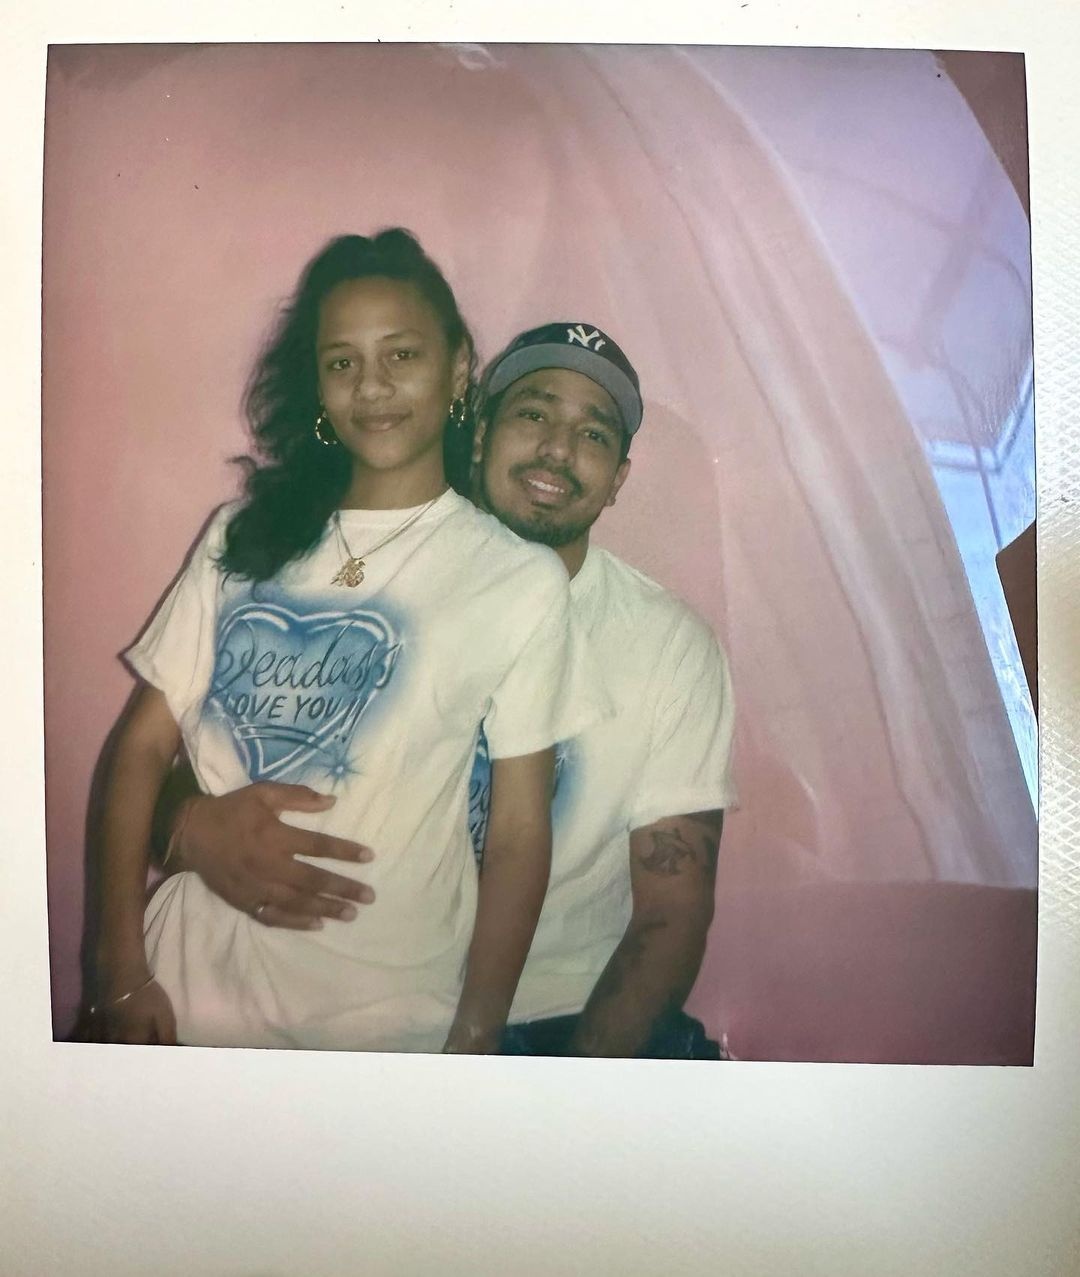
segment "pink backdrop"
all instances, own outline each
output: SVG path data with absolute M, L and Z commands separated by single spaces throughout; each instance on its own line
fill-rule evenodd
M 865 323 L 782 165 L 723 83 L 738 50 L 512 47 L 239 46 L 52 50 L 46 132 L 44 422 L 47 819 L 54 1016 L 62 1034 L 78 1004 L 86 801 L 95 758 L 131 683 L 115 657 L 139 630 L 211 507 L 234 491 L 227 458 L 245 448 L 239 396 L 268 320 L 308 257 L 330 234 L 406 224 L 449 273 L 485 356 L 517 330 L 556 317 L 584 317 L 615 333 L 641 372 L 647 415 L 624 496 L 598 527 L 598 539 L 678 592 L 714 625 L 730 652 L 740 708 L 737 773 L 743 804 L 727 823 L 715 935 L 691 1005 L 742 1054 L 778 1058 L 1022 1060 L 1030 1049 L 1034 970 L 1035 819 L 955 542 L 917 438 Z M 935 93 L 943 114 L 965 109 L 954 87 L 919 53 L 870 106 L 898 111 Z M 803 51 L 807 68 L 852 54 Z M 790 55 L 775 74 L 798 75 Z M 1001 200 L 1017 198 L 1002 173 Z

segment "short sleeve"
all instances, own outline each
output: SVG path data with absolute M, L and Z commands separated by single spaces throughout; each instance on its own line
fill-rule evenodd
M 666 646 L 653 683 L 656 693 L 649 752 L 630 814 L 630 829 L 640 828 L 663 818 L 691 812 L 727 808 L 735 804 L 736 797 L 731 775 L 731 757 L 734 726 L 734 705 L 728 660 L 714 635 L 698 617 L 689 614 L 681 623 Z
M 222 576 L 216 561 L 223 547 L 225 529 L 234 509 L 227 505 L 216 513 L 191 552 L 183 569 L 135 644 L 123 654 L 127 663 L 142 679 L 162 692 L 177 724 L 202 701 L 212 673 L 214 634 Z
M 515 659 L 494 694 L 484 725 L 490 759 L 512 757 L 536 752 L 571 738 L 613 712 L 584 632 L 571 613 L 569 579 L 554 553 L 550 563 L 542 561 L 543 579 L 528 591 L 529 613 L 523 616 L 522 637 Z

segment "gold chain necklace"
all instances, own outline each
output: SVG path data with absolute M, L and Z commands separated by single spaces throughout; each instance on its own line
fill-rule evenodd
M 435 504 L 447 489 L 444 489 L 381 540 L 360 555 L 353 555 L 341 526 L 340 511 L 334 512 L 335 530 L 345 554 L 345 561 L 333 578 L 331 584 L 351 588 L 358 586 L 364 581 L 365 560 L 404 532 Z

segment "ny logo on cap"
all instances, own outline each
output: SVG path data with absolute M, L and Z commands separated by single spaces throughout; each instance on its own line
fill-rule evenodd
M 567 336 L 568 344 L 578 343 L 597 352 L 607 343 L 597 330 L 593 329 L 591 333 L 586 332 L 583 324 L 579 324 L 567 329 Z

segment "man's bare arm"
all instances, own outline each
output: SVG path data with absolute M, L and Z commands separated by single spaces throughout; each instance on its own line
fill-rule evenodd
M 713 913 L 716 870 L 724 812 L 715 810 L 665 818 L 631 833 L 630 847 L 633 911 L 627 930 L 604 970 L 582 1014 L 569 1048 L 570 1055 L 633 1057 L 643 1049 L 659 1016 L 682 1006 L 698 974 Z
M 368 904 L 375 898 L 371 888 L 352 879 L 294 859 L 300 855 L 364 864 L 373 858 L 372 850 L 347 840 L 295 828 L 279 820 L 283 810 L 317 812 L 329 809 L 335 800 L 303 786 L 263 782 L 217 797 L 199 793 L 189 763 L 181 762 L 161 790 L 154 818 L 157 845 L 168 844 L 168 869 L 185 869 L 197 873 L 210 889 L 237 908 L 249 913 L 264 904 L 257 917 L 264 925 L 297 929 L 320 928 L 323 917 L 348 921 L 356 916 L 356 904 Z

